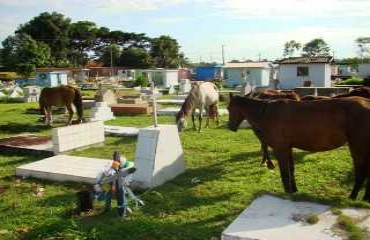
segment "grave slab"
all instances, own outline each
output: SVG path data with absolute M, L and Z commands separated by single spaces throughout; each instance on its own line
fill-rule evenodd
M 159 104 L 174 104 L 181 105 L 183 104 L 185 100 L 179 99 L 160 99 L 155 101 Z
M 288 239 L 311 240 L 336 240 L 343 239 L 340 232 L 335 230 L 338 216 L 333 214 L 330 210 L 331 206 L 308 202 L 295 202 L 267 195 L 263 195 L 253 201 L 251 205 L 239 215 L 237 219 L 222 232 L 221 240 L 284 240 Z M 358 216 L 358 226 L 369 229 L 370 219 L 368 209 L 342 209 L 342 213 L 351 217 Z M 310 214 L 315 214 L 319 219 L 318 223 L 312 224 L 306 223 L 305 218 Z
M 58 155 L 38 161 L 20 166 L 16 168 L 16 175 L 23 177 L 31 177 L 48 180 L 55 181 L 70 181 L 75 182 L 94 183 L 97 175 L 105 166 L 109 164 L 111 160 L 106 159 L 102 159 L 82 157 L 63 155 Z
M 133 187 L 145 189 L 159 186 L 168 181 L 174 178 L 185 171 L 185 163 L 183 151 L 178 133 L 177 126 L 173 125 L 158 125 L 158 127 L 149 127 L 140 129 L 139 132 L 138 140 L 135 157 L 135 166 L 137 169 L 133 176 Z
M 106 125 L 105 124 L 104 129 L 105 134 L 109 135 L 122 136 L 137 136 L 139 133 L 139 128 L 132 127 L 128 127 L 114 126 Z

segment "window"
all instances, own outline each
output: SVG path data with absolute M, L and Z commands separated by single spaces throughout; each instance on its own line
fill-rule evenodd
M 308 76 L 309 74 L 309 68 L 307 67 L 297 67 L 297 76 Z

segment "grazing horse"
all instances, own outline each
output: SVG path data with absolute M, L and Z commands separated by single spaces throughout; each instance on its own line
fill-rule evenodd
M 260 132 L 260 136 L 272 149 L 278 161 L 282 180 L 285 192 L 292 193 L 297 191 L 294 174 L 294 164 L 292 152 L 292 148 L 297 148 L 311 152 L 315 152 L 331 150 L 342 146 L 347 142 L 353 159 L 355 175 L 355 184 L 351 193 L 350 198 L 355 199 L 366 178 L 370 178 L 370 150 L 367 143 L 370 142 L 370 100 L 359 97 L 353 97 L 303 102 L 299 102 L 288 100 L 278 100 L 269 102 L 256 99 L 230 96 L 230 102 L 228 107 L 229 113 L 229 129 L 233 131 L 237 131 L 239 125 L 245 118 L 256 129 Z M 370 202 L 370 179 L 368 179 L 366 190 L 363 199 Z
M 50 88 L 47 87 L 42 89 L 39 99 L 39 105 L 41 114 L 45 115 L 45 123 L 49 126 L 52 122 L 52 106 L 66 107 L 69 114 L 68 122 L 67 123 L 68 125 L 72 123 L 73 111 L 72 106 L 72 102 L 77 110 L 78 118 L 78 122 L 82 122 L 83 118 L 82 99 L 81 93 L 78 89 L 68 86 L 61 85 L 61 86 Z
M 196 130 L 195 121 L 195 110 L 198 109 L 199 111 L 199 125 L 198 132 L 201 131 L 203 111 L 204 108 L 208 116 L 207 118 L 206 127 L 208 127 L 209 123 L 209 117 L 216 118 L 216 124 L 218 125 L 219 122 L 218 117 L 218 106 L 219 94 L 216 85 L 210 82 L 204 82 L 202 83 L 197 83 L 193 84 L 188 96 L 185 100 L 180 110 L 176 116 L 176 121 L 178 128 L 180 132 L 185 128 L 186 124 L 186 118 L 191 112 L 193 127 L 193 129 Z
M 282 92 L 274 89 L 267 89 L 258 93 L 253 97 L 255 97 L 259 99 L 267 100 L 288 99 L 298 101 L 300 101 L 300 98 L 298 94 L 293 91 L 286 92 Z M 263 141 L 259 135 L 259 131 L 256 129 L 252 128 L 255 134 L 258 138 L 261 144 L 262 158 L 261 165 L 267 164 L 268 169 L 273 169 L 275 168 L 274 164 L 271 160 L 268 151 L 268 145 L 265 143 Z

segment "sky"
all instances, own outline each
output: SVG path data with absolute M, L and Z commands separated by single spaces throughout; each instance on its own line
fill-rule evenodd
M 99 26 L 105 26 L 112 30 L 118 30 L 130 32 L 145 33 L 150 37 L 157 37 L 161 35 L 168 35 L 176 39 L 181 47 L 181 51 L 193 62 L 205 61 L 210 62 L 222 62 L 222 45 L 224 45 L 226 62 L 234 59 L 243 60 L 274 59 L 282 57 L 284 43 L 290 40 L 295 40 L 303 44 L 315 38 L 323 38 L 330 46 L 336 58 L 351 57 L 358 55 L 358 49 L 354 40 L 359 37 L 370 36 L 370 0 L 51 0 L 0 0 L 0 41 L 4 40 L 7 36 L 13 34 L 17 27 L 43 12 L 50 12 L 55 11 L 61 13 L 75 21 L 86 20 L 93 21 Z

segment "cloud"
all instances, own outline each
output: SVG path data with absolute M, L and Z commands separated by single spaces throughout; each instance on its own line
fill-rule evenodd
M 281 57 L 284 43 L 290 40 L 295 40 L 303 44 L 315 38 L 323 38 L 335 52 L 337 57 L 343 57 L 356 55 L 356 46 L 354 40 L 357 38 L 366 34 L 370 26 L 370 25 L 352 26 L 336 27 L 314 26 L 303 27 L 305 26 L 283 31 L 257 31 L 246 33 L 226 34 L 222 34 L 217 37 L 219 42 L 226 42 L 226 49 L 230 58 L 237 58 L 241 59 L 250 57 L 255 59 L 259 52 L 262 54 L 262 58 L 276 58 Z
M 213 6 L 217 14 L 224 15 L 234 18 L 285 18 L 308 17 L 312 18 L 319 17 L 365 17 L 370 16 L 370 1 L 362 0 L 282 0 L 278 1 L 274 0 L 261 0 L 257 1 L 253 0 L 215 0 Z

